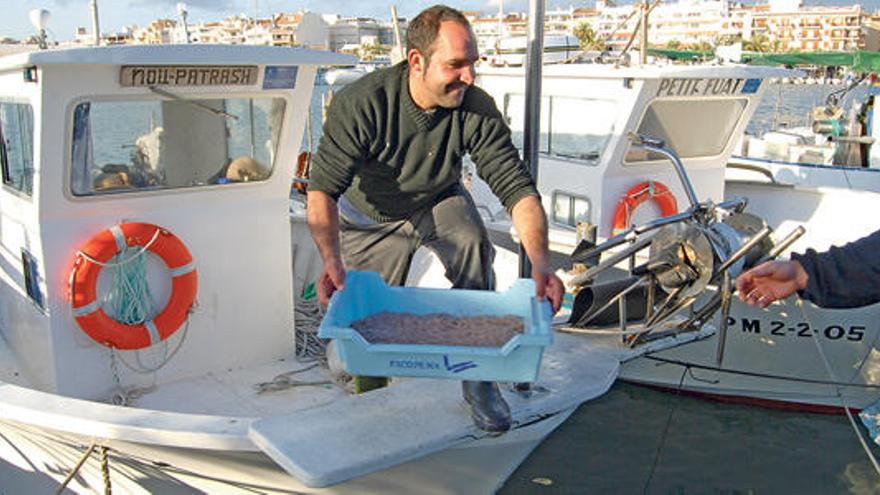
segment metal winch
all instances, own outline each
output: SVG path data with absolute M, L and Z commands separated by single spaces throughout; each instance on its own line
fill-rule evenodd
M 633 345 L 677 332 L 699 330 L 718 310 L 722 311 L 720 332 L 724 333 L 734 279 L 744 270 L 776 256 L 804 233 L 801 226 L 776 243 L 771 240 L 772 231 L 760 217 L 744 212 L 748 201 L 744 198 L 715 204 L 710 201 L 699 202 L 680 158 L 660 140 L 631 133 L 632 144 L 667 157 L 672 162 L 689 202 L 689 207 L 683 212 L 633 227 L 597 245 L 587 240 L 582 240 L 571 256 L 572 262 L 584 268 L 568 282 L 577 290 L 569 325 L 574 328 L 617 327 L 628 344 Z

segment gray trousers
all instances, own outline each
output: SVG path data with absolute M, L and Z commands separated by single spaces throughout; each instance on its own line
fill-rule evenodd
M 423 246 L 435 252 L 445 267 L 445 275 L 455 288 L 492 290 L 495 286 L 492 264 L 495 252 L 472 198 L 462 187 L 457 186 L 435 204 L 413 212 L 407 219 L 388 222 L 377 222 L 367 217 L 354 208 L 344 197 L 340 198 L 340 246 L 344 264 L 349 269 L 378 272 L 388 285 L 401 285 L 405 283 L 413 256 L 417 249 Z

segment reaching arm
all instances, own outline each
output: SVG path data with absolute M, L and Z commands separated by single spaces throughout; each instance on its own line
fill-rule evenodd
M 880 301 L 880 230 L 840 247 L 833 246 L 820 254 L 810 248 L 803 254 L 793 253 L 790 261 L 776 261 L 763 264 L 741 275 L 737 281 L 737 287 L 744 301 L 764 307 L 771 302 L 788 296 L 797 291 L 802 298 L 809 300 L 818 306 L 826 308 L 852 308 L 874 304 Z
M 341 258 L 339 242 L 339 223 L 337 203 L 331 196 L 324 192 L 310 190 L 308 194 L 307 219 L 310 230 L 323 260 L 324 268 L 315 286 L 320 304 L 327 305 L 334 291 L 344 289 L 345 271 Z
M 560 308 L 564 290 L 563 283 L 553 272 L 549 264 L 548 231 L 546 216 L 538 196 L 529 195 L 523 197 L 516 202 L 511 211 L 513 223 L 532 265 L 532 277 L 536 284 L 536 295 L 540 298 L 548 298 L 555 313 Z

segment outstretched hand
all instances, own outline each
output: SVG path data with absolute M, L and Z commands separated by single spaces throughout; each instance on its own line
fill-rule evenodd
M 535 282 L 536 288 L 536 296 L 540 299 L 547 298 L 551 305 L 554 314 L 558 311 L 561 306 L 564 292 L 564 285 L 560 278 L 551 272 L 549 273 L 539 270 L 533 269 L 532 273 L 532 277 Z
M 334 261 L 325 262 L 324 269 L 318 279 L 316 286 L 316 290 L 319 303 L 323 305 L 328 305 L 333 292 L 344 289 L 345 275 L 345 271 L 341 262 Z
M 808 275 L 798 261 L 770 261 L 762 264 L 741 274 L 736 281 L 736 288 L 742 301 L 751 305 L 756 305 L 762 308 L 777 300 L 785 298 L 806 287 Z

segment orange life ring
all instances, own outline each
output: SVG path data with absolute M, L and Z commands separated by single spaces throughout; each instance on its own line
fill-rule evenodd
M 109 228 L 96 235 L 79 250 L 70 275 L 71 304 L 76 322 L 83 331 L 98 343 L 114 348 L 127 350 L 145 348 L 165 339 L 178 330 L 186 320 L 197 293 L 197 273 L 190 253 L 181 240 L 165 229 L 149 223 L 125 223 Z M 160 257 L 169 269 L 172 277 L 172 292 L 166 306 L 153 320 L 135 325 L 128 325 L 117 321 L 105 313 L 97 299 L 96 292 L 98 277 L 103 265 L 128 246 L 141 246 Z
M 652 198 L 660 209 L 662 216 L 669 216 L 678 213 L 677 201 L 674 195 L 665 185 L 658 181 L 648 180 L 631 187 L 618 203 L 613 218 L 612 233 L 617 234 L 629 228 L 634 210 L 641 204 Z

